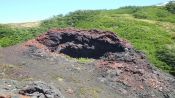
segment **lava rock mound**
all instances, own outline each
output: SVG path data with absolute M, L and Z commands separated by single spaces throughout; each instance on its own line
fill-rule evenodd
M 33 97 L 36 98 L 64 98 L 59 90 L 58 90 L 52 86 L 46 84 L 46 83 L 39 81 L 34 81 L 34 82 L 26 86 L 22 89 L 19 91 L 19 94 L 27 96 L 31 96 L 33 98 Z
M 40 81 L 33 81 L 27 82 L 25 81 L 21 82 L 14 80 L 6 80 L 2 79 L 0 82 L 3 85 L 0 85 L 0 98 L 65 98 L 60 91 L 60 90 L 53 86 L 47 83 Z M 2 86 L 4 87 L 1 87 Z
M 45 46 L 52 52 L 62 53 L 71 56 L 69 57 L 81 58 L 79 57 L 90 58 L 94 58 L 96 59 L 101 57 L 105 54 L 110 52 L 114 53 L 115 52 L 124 52 L 126 47 L 130 48 L 132 46 L 126 44 L 126 41 L 119 39 L 113 32 L 107 31 L 91 30 L 87 30 L 69 29 L 59 29 L 55 30 L 51 30 L 46 33 L 45 34 L 40 36 L 36 39 L 37 41 Z
M 149 63 L 145 55 L 141 52 L 134 49 L 131 44 L 124 40 L 119 38 L 115 33 L 109 31 L 91 30 L 66 29 L 57 29 L 55 30 L 51 30 L 33 40 L 28 41 L 25 45 L 29 51 L 28 55 L 33 55 L 39 57 L 49 57 L 50 59 L 50 54 L 53 55 L 61 53 L 77 58 L 83 57 L 86 58 L 93 58 L 97 59 L 97 62 L 94 62 L 95 68 L 95 74 L 97 71 L 97 80 L 113 88 L 116 92 L 124 95 L 130 98 L 174 98 L 175 94 L 175 78 L 159 70 Z
M 130 98 L 174 98 L 175 94 L 175 90 L 174 92 L 175 86 L 175 79 L 169 75 L 159 70 L 149 63 L 146 57 L 142 52 L 132 49 L 129 50 L 124 52 L 106 54 L 97 64 L 97 69 L 99 72 L 98 78 L 100 82 L 102 82 L 116 90 L 116 92 L 121 93 L 128 96 Z

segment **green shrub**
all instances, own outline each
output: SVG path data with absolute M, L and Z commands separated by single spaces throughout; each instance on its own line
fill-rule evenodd
M 14 33 L 12 32 L 14 32 L 12 28 L 11 28 L 7 25 L 0 25 L 0 38 L 2 38 L 10 35 Z
M 118 9 L 112 11 L 115 11 L 115 13 L 122 14 L 131 14 L 136 12 L 141 8 L 143 7 L 135 6 L 125 6 L 127 7 L 122 7 Z
M 64 17 L 62 16 L 64 15 L 59 15 L 55 16 L 49 19 L 45 20 L 43 20 L 40 26 L 43 30 L 44 28 L 46 32 L 48 29 L 54 28 L 58 28 L 58 27 L 62 28 L 67 27 L 67 25 Z
M 146 19 L 159 21 L 163 21 L 175 23 L 175 15 L 166 10 L 164 7 L 160 7 L 152 6 L 150 7 L 141 7 L 134 13 L 132 13 L 135 18 Z
M 171 1 L 167 4 L 166 5 L 166 9 L 172 13 L 175 14 L 175 1 Z
M 163 61 L 169 65 L 173 66 L 174 68 L 175 66 L 175 45 L 169 45 L 164 48 L 160 49 L 157 53 L 157 57 L 162 61 Z
M 146 12 L 142 11 L 140 12 L 134 13 L 133 15 L 135 18 L 144 19 L 148 18 L 148 16 Z
M 41 28 L 12 28 L 9 26 L 1 29 L 0 30 L 0 36 L 1 34 L 0 42 L 0 46 L 2 47 L 6 47 L 12 45 L 14 45 L 21 42 L 26 41 L 26 40 L 31 39 L 37 36 L 42 32 L 45 30 Z

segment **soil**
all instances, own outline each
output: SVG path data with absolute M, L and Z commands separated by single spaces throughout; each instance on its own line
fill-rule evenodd
M 47 94 L 42 92 L 55 92 L 53 93 L 49 93 L 50 98 L 59 98 L 60 97 L 52 97 L 55 95 L 61 96 L 60 98 L 174 98 L 175 96 L 175 78 L 172 76 L 155 68 L 152 64 L 150 64 L 143 53 L 134 49 L 131 44 L 115 35 L 113 32 L 96 30 L 88 30 L 66 29 L 59 29 L 55 30 L 51 30 L 42 35 L 35 39 L 30 40 L 25 43 L 9 47 L 0 49 L 0 95 L 14 95 L 21 96 L 21 95 L 30 97 L 35 96 L 41 96 L 41 98 L 47 98 Z M 86 63 L 79 62 L 76 58 L 80 58 L 82 57 L 91 58 L 90 62 L 84 62 Z M 40 86 L 35 86 L 31 85 L 31 82 Z M 39 85 L 37 81 L 41 81 Z M 23 91 L 22 93 L 19 91 Z
M 9 47 L 1 50 L 2 57 L 1 62 L 1 67 L 6 66 L 5 69 L 7 70 L 1 70 L 3 71 L 1 77 L 2 78 L 6 80 L 5 82 L 11 80 L 18 82 L 18 84 L 13 84 L 15 83 L 9 84 L 14 86 L 14 88 L 9 90 L 0 87 L 1 90 L 0 90 L 2 94 L 11 92 L 17 94 L 19 89 L 20 90 L 27 84 L 31 81 L 44 81 L 44 82 L 52 85 L 56 88 L 59 89 L 62 94 L 65 98 L 117 98 L 115 97 L 122 98 L 126 98 L 121 95 L 122 94 L 117 94 L 114 90 L 109 87 L 108 87 L 102 83 L 100 84 L 96 77 L 97 77 L 97 72 L 94 72 L 95 68 L 94 62 L 86 63 L 80 63 L 76 60 L 63 55 L 56 55 L 48 56 L 44 55 L 40 56 L 36 55 L 31 55 L 31 51 L 25 52 L 21 52 L 24 51 L 21 45 L 17 45 L 15 46 Z M 16 90 L 15 92 L 13 91 Z

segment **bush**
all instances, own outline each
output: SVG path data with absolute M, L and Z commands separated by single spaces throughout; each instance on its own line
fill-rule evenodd
M 121 14 L 131 14 L 136 12 L 141 8 L 143 7 L 135 6 L 125 6 L 127 7 L 122 7 L 116 10 L 114 10 L 116 13 Z
M 150 6 L 148 7 L 141 7 L 135 12 L 131 14 L 136 18 L 143 19 L 155 20 L 158 21 L 163 21 L 175 23 L 175 15 L 170 12 L 163 7 Z
M 165 6 L 167 10 L 174 14 L 175 14 L 175 1 L 171 1 L 167 4 L 165 5 L 167 6 Z
M 5 47 L 19 43 L 35 37 L 42 33 L 44 30 L 41 28 L 12 28 L 9 26 L 4 26 L 2 27 L 1 25 L 0 30 L 0 47 Z
M 1 38 L 11 35 L 9 34 L 13 34 L 13 32 L 12 28 L 9 27 L 5 25 L 0 25 L 0 38 Z
M 57 27 L 63 28 L 67 26 L 67 24 L 65 22 L 65 17 L 64 19 L 63 15 L 58 15 L 56 16 L 55 16 L 52 18 L 42 21 L 41 26 L 40 27 L 46 30 L 45 31 L 49 30 L 47 29 L 55 28 L 59 28 Z
M 169 65 L 173 66 L 174 68 L 175 66 L 175 45 L 169 45 L 165 47 L 166 48 L 160 49 L 157 53 L 157 57 L 162 61 L 168 64 Z
M 65 20 L 68 26 L 75 27 L 79 22 L 86 21 L 94 21 L 95 17 L 98 15 L 100 11 L 96 10 L 98 11 L 88 10 L 80 10 L 78 11 L 72 12 L 65 16 Z
M 135 18 L 144 19 L 148 18 L 147 13 L 146 14 L 143 10 L 142 12 L 134 13 L 133 15 Z

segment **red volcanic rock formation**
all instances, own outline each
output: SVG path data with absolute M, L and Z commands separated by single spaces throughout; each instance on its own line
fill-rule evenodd
M 37 55 L 42 55 L 46 53 L 46 58 L 48 53 L 54 54 L 61 53 L 68 55 L 72 57 L 80 58 L 81 57 L 99 59 L 95 63 L 96 70 L 95 71 L 99 73 L 97 78 L 102 82 L 113 88 L 118 92 L 130 96 L 134 96 L 140 98 L 174 98 L 175 94 L 175 79 L 169 75 L 153 67 L 148 61 L 143 53 L 135 50 L 130 44 L 125 41 L 121 39 L 114 33 L 109 31 L 91 30 L 66 29 L 57 29 L 55 30 L 51 30 L 40 36 L 34 40 L 29 41 L 26 45 L 32 47 L 30 50 L 33 54 Z
M 45 34 L 38 37 L 37 40 L 40 43 L 46 46 L 50 51 L 59 53 L 63 53 L 68 55 L 72 57 L 77 57 L 77 58 L 81 57 L 92 58 L 97 58 L 101 57 L 105 54 L 109 52 L 124 52 L 126 47 L 131 48 L 131 45 L 129 45 L 124 41 L 120 39 L 112 32 L 107 31 L 91 30 L 86 30 L 68 29 L 58 29 L 56 30 L 51 30 L 49 31 Z

